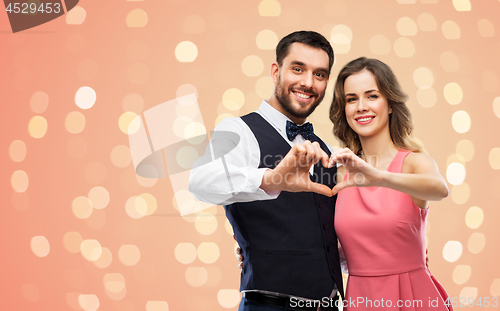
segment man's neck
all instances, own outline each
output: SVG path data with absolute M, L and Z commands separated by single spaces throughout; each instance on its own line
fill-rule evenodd
M 279 102 L 275 96 L 274 94 L 268 101 L 268 104 L 275 109 L 287 117 L 294 123 L 298 125 L 301 125 L 306 122 L 307 119 L 305 118 L 297 118 L 291 115 L 287 112 Z

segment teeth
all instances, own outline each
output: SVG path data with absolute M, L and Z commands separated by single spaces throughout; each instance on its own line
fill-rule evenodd
M 366 117 L 368 118 L 362 118 L 358 119 L 358 121 L 363 122 L 368 121 L 372 119 L 371 117 Z
M 305 99 L 309 98 L 312 96 L 300 93 L 293 92 L 295 93 L 293 94 L 295 94 L 299 97 Z

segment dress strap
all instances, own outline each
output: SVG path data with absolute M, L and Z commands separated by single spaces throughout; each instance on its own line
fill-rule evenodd
M 402 171 L 402 167 L 404 160 L 405 159 L 407 155 L 411 153 L 412 152 L 404 149 L 400 149 L 391 163 L 388 168 L 387 171 L 395 173 L 401 173 Z

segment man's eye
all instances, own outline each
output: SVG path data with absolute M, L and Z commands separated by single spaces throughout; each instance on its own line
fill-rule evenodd
M 297 72 L 301 72 L 302 70 L 299 68 L 294 68 L 293 70 Z
M 324 78 L 325 76 L 325 75 L 321 73 L 317 73 L 316 76 L 320 78 Z

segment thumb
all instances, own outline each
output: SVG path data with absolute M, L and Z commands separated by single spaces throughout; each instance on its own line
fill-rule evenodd
M 331 191 L 332 193 L 332 195 L 334 195 L 338 193 L 342 190 L 351 186 L 348 181 L 342 181 L 334 186 Z
M 325 185 L 313 182 L 310 182 L 308 185 L 308 189 L 309 191 L 324 195 L 330 197 L 334 194 L 332 194 L 332 189 Z

